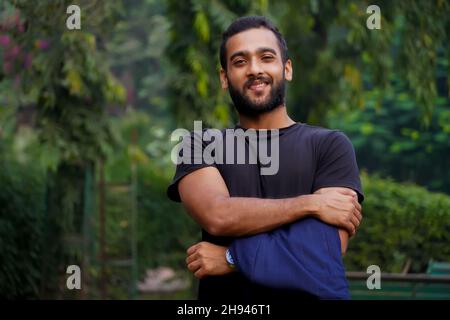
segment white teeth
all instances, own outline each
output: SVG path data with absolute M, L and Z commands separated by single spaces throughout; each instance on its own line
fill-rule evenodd
M 261 87 L 265 85 L 265 83 L 263 82 L 259 82 L 261 83 L 254 83 L 250 86 L 253 87 Z

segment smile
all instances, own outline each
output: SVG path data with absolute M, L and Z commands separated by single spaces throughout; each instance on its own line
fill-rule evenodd
M 258 92 L 263 91 L 269 84 L 267 82 L 261 81 L 255 81 L 250 85 L 249 84 L 248 89 L 253 91 Z

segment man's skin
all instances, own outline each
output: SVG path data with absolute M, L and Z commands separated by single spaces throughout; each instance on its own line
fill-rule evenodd
M 324 222 L 339 227 L 342 254 L 346 251 L 349 236 L 354 236 L 362 218 L 361 209 L 356 192 L 348 188 L 322 188 L 312 194 L 283 199 L 269 199 L 238 197 L 230 197 L 227 187 L 218 170 L 213 167 L 207 167 L 195 171 L 181 179 L 178 186 L 180 197 L 187 211 L 198 224 L 210 234 L 218 236 L 247 236 L 269 231 L 302 218 L 314 217 Z M 292 63 L 289 59 L 283 64 L 280 49 L 275 36 L 270 30 L 263 28 L 254 28 L 237 34 L 229 38 L 226 45 L 227 57 L 227 70 L 220 69 L 221 86 L 226 91 L 230 83 L 254 102 L 265 102 L 270 94 L 271 85 L 283 80 L 283 68 L 285 80 L 292 81 Z M 222 275 L 235 271 L 227 263 L 225 257 L 226 247 L 219 246 L 206 242 L 200 242 L 190 247 L 187 251 L 188 256 L 186 260 L 188 268 L 198 278 L 214 275 Z M 262 129 L 277 129 L 287 127 L 295 123 L 288 115 L 284 104 L 271 111 L 250 117 L 240 114 L 240 125 L 245 128 Z M 247 80 L 259 76 L 269 77 L 273 83 L 246 86 Z

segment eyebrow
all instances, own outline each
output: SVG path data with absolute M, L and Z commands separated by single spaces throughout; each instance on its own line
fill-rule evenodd
M 276 56 L 277 54 L 275 50 L 271 48 L 267 47 L 261 47 L 256 50 L 256 53 L 260 54 L 265 52 L 269 52 L 275 55 Z M 240 56 L 245 56 L 249 54 L 249 51 L 245 50 L 241 50 L 243 51 L 238 51 L 234 53 L 231 55 L 229 60 L 232 61 L 235 57 Z

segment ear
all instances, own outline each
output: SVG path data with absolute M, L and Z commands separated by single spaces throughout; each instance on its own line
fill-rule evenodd
M 228 78 L 227 78 L 225 70 L 222 67 L 220 70 L 220 80 L 222 89 L 226 90 L 227 88 L 228 90 Z
M 284 69 L 285 67 L 285 80 L 290 81 L 292 80 L 293 76 L 292 63 L 290 59 L 288 59 L 285 64 Z

